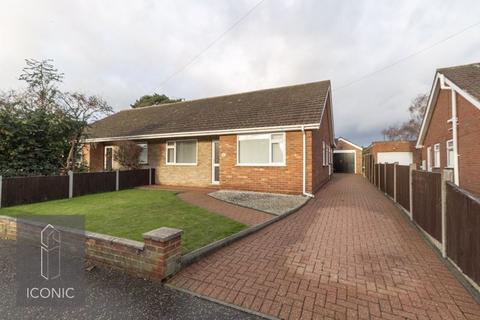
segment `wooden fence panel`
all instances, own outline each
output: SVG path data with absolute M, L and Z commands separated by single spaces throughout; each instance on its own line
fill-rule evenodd
M 385 164 L 386 168 L 386 183 L 385 190 L 388 195 L 393 198 L 394 198 L 394 173 L 394 164 Z
M 384 192 L 386 192 L 385 179 L 385 164 L 379 164 L 379 182 L 380 190 Z
M 447 256 L 456 263 L 463 272 L 480 286 L 480 199 L 472 195 L 449 182 L 447 184 L 447 209 L 446 213 L 447 223 Z
M 137 169 L 139 170 L 119 171 L 119 189 L 121 190 L 145 185 L 149 185 L 149 175 L 150 169 Z
M 74 173 L 73 180 L 73 197 L 78 196 L 95 193 L 115 191 L 116 189 L 116 172 L 93 172 L 91 173 Z M 68 186 L 67 191 L 68 193 Z
M 419 226 L 430 235 L 437 240 L 441 242 L 442 223 L 441 220 L 441 174 L 432 172 L 420 171 L 414 170 L 412 177 L 412 186 L 413 190 L 412 194 L 413 202 L 412 214 L 413 218 Z
M 396 168 L 397 173 L 396 174 L 396 198 L 398 203 L 404 208 L 408 211 L 410 211 L 410 194 L 409 190 L 410 186 L 410 173 L 409 175 L 410 170 L 409 166 L 403 165 L 397 165 Z
M 375 164 L 375 184 L 379 189 L 380 185 L 380 164 Z
M 58 199 L 64 198 L 68 198 L 69 186 L 69 176 L 35 176 L 33 177 L 22 177 L 4 178 L 2 185 L 2 201 L 1 206 L 4 207 Z

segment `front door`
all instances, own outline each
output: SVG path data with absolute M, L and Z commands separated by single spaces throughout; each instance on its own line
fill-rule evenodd
M 112 171 L 113 167 L 113 148 L 114 147 L 108 146 L 106 147 L 105 148 L 105 157 L 104 170 L 107 171 Z
M 219 156 L 220 158 L 219 149 L 219 141 L 217 140 L 213 140 L 212 143 L 212 184 L 219 184 L 220 180 L 219 179 L 220 170 L 219 163 Z

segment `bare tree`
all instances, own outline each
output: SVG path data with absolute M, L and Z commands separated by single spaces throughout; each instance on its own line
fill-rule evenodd
M 386 140 L 413 140 L 417 139 L 423 119 L 423 118 L 429 98 L 428 94 L 419 94 L 412 100 L 408 109 L 410 114 L 410 119 L 398 125 L 392 125 L 380 131 Z
M 113 111 L 112 107 L 108 105 L 108 103 L 101 98 L 96 96 L 88 96 L 84 94 L 75 92 L 72 93 L 68 92 L 61 95 L 62 108 L 67 118 L 70 119 L 70 135 L 69 139 L 70 149 L 66 162 L 66 170 L 70 170 L 74 168 L 75 164 L 75 154 L 78 152 L 81 139 L 88 136 L 87 130 L 89 125 L 103 116 L 112 113 Z
M 142 151 L 142 148 L 135 143 L 130 141 L 124 141 L 119 143 L 114 153 L 114 160 L 118 162 L 120 165 L 129 169 L 137 169 L 140 167 L 139 162 L 139 158 Z

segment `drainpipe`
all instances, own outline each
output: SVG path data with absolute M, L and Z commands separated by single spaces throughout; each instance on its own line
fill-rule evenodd
M 443 74 L 440 75 L 441 89 L 451 89 L 451 98 L 452 118 L 447 121 L 452 123 L 452 138 L 453 142 L 454 164 L 454 183 L 459 186 L 459 174 L 458 151 L 458 125 L 456 96 L 456 92 L 453 87 L 445 85 L 445 78 Z
M 306 192 L 306 134 L 305 129 L 303 124 L 301 129 L 303 137 L 303 155 L 302 159 L 303 163 L 302 168 L 303 166 L 303 195 L 314 198 L 313 197 L 315 196 L 313 194 Z

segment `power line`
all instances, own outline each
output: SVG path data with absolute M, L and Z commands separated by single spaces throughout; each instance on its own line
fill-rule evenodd
M 185 64 L 171 74 L 160 83 L 160 87 L 161 87 L 173 78 L 182 72 L 195 62 L 197 59 L 222 39 L 225 35 L 231 31 L 241 23 L 257 8 L 267 0 L 261 0 L 251 8 L 228 28 L 217 37 L 204 48 L 200 52 L 194 56 Z
M 449 36 L 438 41 L 428 46 L 399 59 L 390 64 L 378 69 L 371 72 L 367 73 L 360 77 L 352 81 L 333 89 L 333 90 L 338 91 L 359 82 L 364 80 L 376 74 L 384 71 L 409 59 L 426 51 L 463 33 L 468 30 L 480 25 L 480 21 L 476 23 L 468 26 L 453 34 L 449 35 Z

